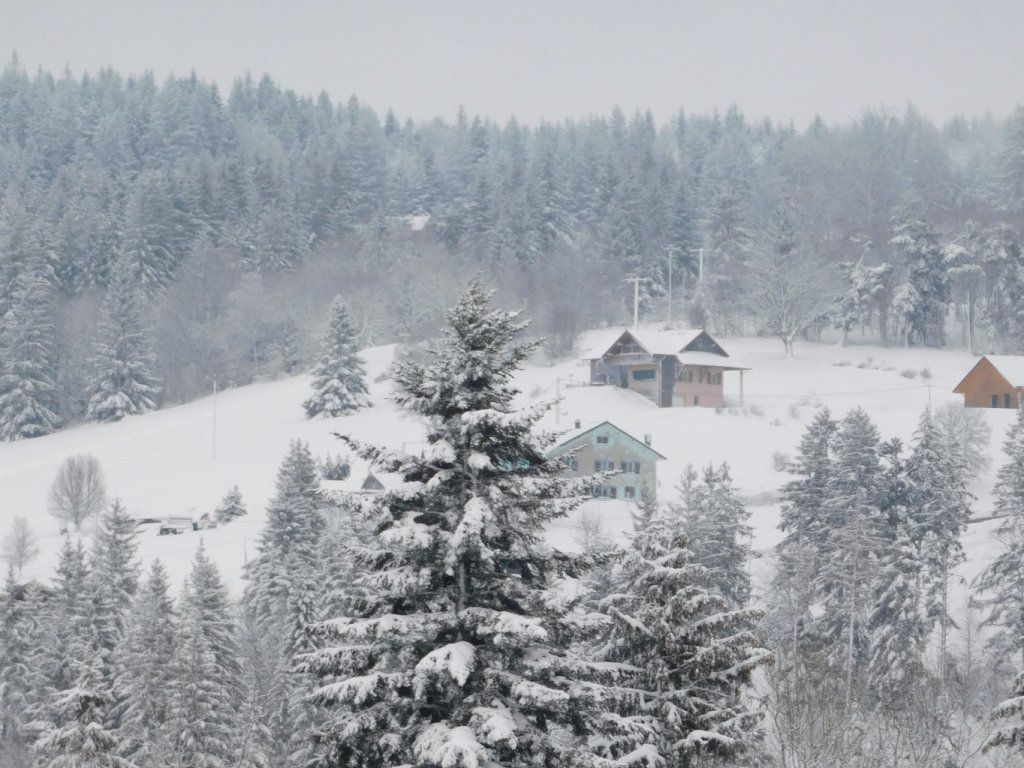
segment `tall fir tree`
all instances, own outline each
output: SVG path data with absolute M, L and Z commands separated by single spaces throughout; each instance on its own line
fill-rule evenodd
M 180 624 L 178 652 L 174 660 L 174 698 L 171 717 L 174 740 L 172 747 L 176 764 L 199 768 L 224 768 L 228 766 L 249 764 L 244 749 L 238 713 L 244 694 L 237 632 L 226 590 L 215 565 L 201 546 L 196 554 L 180 603 Z
M 748 563 L 751 556 L 751 540 L 752 530 L 746 523 L 750 516 L 734 490 L 728 465 L 724 463 L 717 468 L 709 465 L 705 470 L 700 483 L 690 486 L 690 497 L 685 503 L 681 524 L 687 535 L 694 562 L 706 569 L 711 588 L 725 598 L 729 605 L 738 608 L 747 604 L 751 591 L 751 584 Z
M 689 768 L 698 756 L 732 758 L 750 752 L 762 738 L 761 714 L 746 696 L 754 669 L 770 660 L 770 652 L 761 648 L 750 628 L 763 614 L 756 609 L 734 609 L 712 585 L 712 574 L 695 560 L 671 510 L 658 513 L 636 534 L 622 564 L 621 584 L 600 604 L 611 620 L 611 629 L 596 654 L 599 659 L 622 667 L 621 691 L 629 694 L 616 699 L 606 716 L 598 753 L 612 765 L 661 766 L 668 768 Z
M 810 609 L 816 598 L 815 587 L 827 547 L 827 541 L 831 530 L 824 511 L 832 470 L 835 439 L 838 425 L 827 408 L 818 411 L 802 437 L 797 458 L 789 465 L 789 471 L 796 476 L 783 487 L 779 528 L 783 531 L 783 538 L 777 548 L 777 567 L 771 592 L 774 603 L 772 617 L 789 639 L 789 647 L 795 653 L 814 626 Z
M 101 515 L 93 538 L 90 564 L 91 618 L 100 646 L 100 654 L 104 673 L 109 683 L 113 669 L 113 654 L 124 635 L 128 615 L 138 586 L 139 566 L 137 559 L 137 521 L 130 516 L 120 499 L 115 499 Z
M 38 649 L 40 639 L 41 604 L 30 587 L 22 587 L 15 581 L 13 565 L 8 570 L 0 601 L 0 764 L 23 765 L 28 763 L 28 747 L 31 742 L 32 703 L 39 692 Z
M 117 648 L 115 690 L 118 702 L 115 714 L 123 754 L 140 768 L 159 768 L 171 763 L 172 717 L 175 685 L 175 661 L 178 657 L 178 634 L 175 608 L 170 594 L 166 571 L 160 561 L 155 560 L 136 596 L 128 619 L 124 640 Z
M 867 620 L 872 604 L 872 587 L 879 553 L 884 545 L 884 532 L 881 508 L 881 474 L 878 431 L 864 410 L 857 408 L 848 413 L 839 426 L 835 439 L 835 455 L 826 489 L 823 511 L 826 524 L 831 527 L 825 545 L 816 580 L 816 591 L 822 610 L 817 623 L 820 632 L 829 649 L 828 656 L 833 667 L 844 673 L 847 701 L 853 697 L 867 654 L 869 643 Z
M 254 701 L 262 713 L 259 718 L 267 727 L 266 751 L 271 762 L 283 766 L 300 764 L 311 745 L 302 739 L 302 729 L 308 726 L 312 716 L 304 697 L 308 690 L 307 681 L 292 672 L 296 655 L 313 649 L 308 643 L 308 627 L 320 618 L 325 589 L 320 577 L 323 573 L 319 557 L 322 553 L 322 540 L 328 524 L 326 513 L 329 503 L 320 486 L 320 478 L 316 463 L 306 444 L 294 440 L 280 467 L 275 495 L 267 507 L 267 520 L 259 542 L 257 555 L 246 568 L 247 584 L 243 601 L 246 617 L 253 630 L 263 635 L 263 641 L 253 644 L 253 651 L 260 657 L 259 670 L 252 676 Z
M 331 306 L 329 324 L 322 341 L 320 359 L 313 371 L 313 394 L 303 404 L 309 418 L 317 416 L 334 417 L 351 413 L 369 404 L 366 375 L 362 362 L 358 356 L 357 334 L 349 319 L 347 309 L 339 296 Z
M 106 721 L 112 701 L 109 690 L 103 681 L 102 664 L 98 651 L 93 650 L 74 660 L 75 677 L 73 686 L 59 694 L 55 702 L 56 721 L 47 725 L 33 745 L 39 756 L 36 765 L 40 768 L 134 768 L 134 764 L 120 756 L 121 744 L 115 732 L 109 728 Z
M 955 446 L 950 444 L 935 420 L 930 409 L 926 409 L 919 423 L 912 452 L 907 463 L 906 471 L 909 494 L 908 504 L 913 510 L 914 528 L 910 535 L 920 548 L 925 590 L 926 609 L 931 622 L 939 626 L 939 671 L 945 670 L 949 628 L 954 627 L 949 604 L 950 582 L 956 569 L 965 559 L 961 538 L 965 531 L 971 512 L 965 462 Z
M 58 561 L 52 599 L 47 602 L 46 626 L 43 632 L 38 660 L 41 671 L 40 698 L 35 707 L 34 718 L 41 721 L 51 721 L 57 716 L 53 709 L 53 703 L 58 695 L 74 686 L 76 673 L 75 662 L 96 650 L 91 644 L 95 638 L 91 621 L 92 613 L 90 600 L 88 568 L 85 549 L 80 541 L 73 545 L 69 537 L 65 537 Z
M 566 651 L 582 630 L 574 610 L 583 590 L 576 576 L 578 561 L 555 552 L 543 542 L 543 528 L 582 500 L 559 474 L 560 466 L 544 457 L 545 442 L 531 432 L 541 412 L 514 413 L 512 376 L 537 345 L 516 340 L 524 326 L 514 313 L 492 310 L 488 291 L 475 281 L 449 313 L 444 338 L 425 363 L 404 362 L 396 372 L 398 403 L 426 421 L 428 447 L 415 455 L 397 455 L 351 441 L 361 456 L 404 478 L 399 489 L 380 494 L 363 512 L 376 534 L 358 554 L 363 573 L 356 586 L 367 591 L 351 615 L 330 620 L 316 628 L 324 646 L 305 657 L 302 668 L 324 678 L 313 697 L 326 711 L 319 737 L 323 765 L 356 768 L 384 765 L 457 766 L 496 764 L 509 766 L 581 764 L 592 750 L 583 737 L 601 730 L 594 708 L 599 696 L 594 664 Z
M 98 421 L 116 421 L 128 415 L 142 413 L 156 409 L 160 393 L 159 383 L 152 374 L 153 363 L 149 334 L 142 317 L 141 299 L 135 287 L 129 267 L 123 262 L 119 262 L 112 275 L 103 304 L 94 344 L 87 411 L 87 419 Z
M 932 624 L 927 612 L 924 583 L 926 578 L 921 535 L 900 440 L 890 440 L 879 448 L 885 467 L 881 483 L 881 491 L 883 518 L 879 535 L 883 543 L 880 548 L 874 580 L 874 594 L 867 625 L 870 637 L 866 672 L 868 689 L 875 703 L 889 716 L 909 703 L 909 696 L 920 684 L 925 675 L 924 655 Z
M 0 317 L 0 439 L 13 440 L 47 435 L 61 426 L 55 383 L 56 375 L 55 345 L 56 333 L 52 318 L 51 288 L 38 268 L 28 268 L 16 278 L 12 291 L 10 310 Z
M 1020 409 L 1015 421 L 1008 429 L 1003 448 L 1007 461 L 998 471 L 995 492 L 994 514 L 1002 518 L 997 534 L 1002 544 L 1002 551 L 980 576 L 974 582 L 975 589 L 982 594 L 976 600 L 989 609 L 983 623 L 993 629 L 989 642 L 991 646 L 1003 659 L 1019 654 L 1024 664 L 1024 409 Z

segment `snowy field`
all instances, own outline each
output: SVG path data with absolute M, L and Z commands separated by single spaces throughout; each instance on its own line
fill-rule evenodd
M 308 421 L 300 404 L 308 396 L 309 376 L 255 384 L 114 424 L 80 426 L 40 439 L 0 444 L 0 532 L 6 531 L 14 515 L 25 515 L 41 538 L 42 555 L 25 570 L 24 577 L 48 581 L 60 546 L 59 524 L 46 513 L 46 494 L 59 465 L 67 456 L 85 452 L 95 455 L 103 465 L 110 495 L 120 497 L 136 517 L 197 516 L 213 509 L 233 484 L 238 484 L 251 514 L 218 529 L 160 537 L 153 528 L 144 530 L 140 539 L 142 559 L 162 558 L 175 582 L 180 584 L 196 546 L 203 541 L 236 594 L 241 590 L 242 565 L 255 548 L 264 517 L 263 506 L 272 494 L 278 465 L 291 439 L 308 440 L 315 455 L 345 451 L 333 433 L 342 432 L 390 446 L 415 448 L 423 436 L 419 425 L 389 402 L 390 384 L 382 378 L 395 349 L 390 346 L 364 350 L 374 407 L 349 417 Z M 581 386 L 588 376 L 585 364 L 575 361 L 527 368 L 520 376 L 523 403 L 552 399 L 561 390 L 561 409 L 547 413 L 542 425 L 551 431 L 570 429 L 578 418 L 584 426 L 607 419 L 638 437 L 651 434 L 654 448 L 669 458 L 658 466 L 659 498 L 669 500 L 684 466 L 729 461 L 735 483 L 752 512 L 756 551 L 768 551 L 778 541 L 776 491 L 788 478 L 772 467 L 776 451 L 792 457 L 803 430 L 820 404 L 828 406 L 838 418 L 857 404 L 869 411 L 884 439 L 896 436 L 908 443 L 930 395 L 933 405 L 961 401 L 951 391 L 976 359 L 965 352 L 800 343 L 794 359 L 784 359 L 780 341 L 765 339 L 721 339 L 733 359 L 753 369 L 746 374 L 744 406 L 739 405 L 739 373 L 726 374 L 726 395 L 732 405 L 724 409 L 685 408 L 661 409 L 637 394 L 610 387 Z M 1013 411 L 983 410 L 992 430 L 992 468 L 974 481 L 975 517 L 987 516 L 995 470 L 1002 462 L 1000 447 Z M 993 522 L 972 524 L 965 543 L 970 556 L 961 573 L 969 580 L 994 556 Z M 621 538 L 629 528 L 629 507 L 625 501 L 594 502 L 607 530 Z M 552 543 L 571 548 L 575 537 L 574 522 L 564 521 L 551 531 Z M 930 381 L 902 377 L 901 370 L 929 369 Z M 353 478 L 360 481 L 366 470 L 356 465 Z

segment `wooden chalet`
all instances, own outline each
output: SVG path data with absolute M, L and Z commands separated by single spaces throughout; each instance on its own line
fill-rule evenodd
M 643 332 L 627 329 L 614 332 L 596 343 L 584 356 L 590 366 L 590 384 L 595 385 L 610 385 L 635 391 L 651 400 L 660 407 L 686 406 L 715 407 L 724 405 L 724 374 L 728 371 L 740 371 L 740 399 L 743 395 L 743 373 L 749 368 L 732 361 L 726 351 L 705 329 L 678 331 Z
M 1020 408 L 1024 399 L 1024 356 L 987 355 L 980 359 L 953 391 L 964 395 L 964 407 L 975 408 Z

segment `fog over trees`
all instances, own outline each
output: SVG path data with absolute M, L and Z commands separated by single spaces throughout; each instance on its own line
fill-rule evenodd
M 198 75 L 158 82 L 109 70 L 79 77 L 27 71 L 14 59 L 0 73 L 0 431 L 7 440 L 38 436 L 84 418 L 111 419 L 264 377 L 306 370 L 314 363 L 330 302 L 339 295 L 363 344 L 431 337 L 467 273 L 481 272 L 508 301 L 529 310 L 552 355 L 568 354 L 578 331 L 631 318 L 632 278 L 640 279 L 643 317 L 668 318 L 670 278 L 677 322 L 708 325 L 715 333 L 756 332 L 779 336 L 786 344 L 829 328 L 894 344 L 944 344 L 1010 351 L 1024 350 L 1024 268 L 1019 231 L 1024 222 L 1024 109 L 1008 117 L 966 116 L 936 126 L 912 110 L 867 112 L 838 126 L 817 119 L 807 126 L 748 121 L 738 107 L 721 114 L 678 114 L 658 123 L 649 113 L 622 113 L 528 126 L 460 113 L 458 120 L 413 123 L 360 102 L 298 96 L 270 78 L 242 77 L 225 95 Z

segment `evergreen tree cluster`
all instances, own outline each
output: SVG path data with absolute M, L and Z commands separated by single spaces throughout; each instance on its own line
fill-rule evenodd
M 365 341 L 417 341 L 434 334 L 465 273 L 483 270 L 508 297 L 530 303 L 554 353 L 567 354 L 580 330 L 628 318 L 632 279 L 639 279 L 644 314 L 664 310 L 671 273 L 675 304 L 721 332 L 757 330 L 780 335 L 790 350 L 795 337 L 834 325 L 890 341 L 1024 349 L 1024 258 L 1020 244 L 1024 108 L 1006 120 L 957 118 L 938 128 L 911 109 L 900 115 L 871 111 L 843 126 L 816 120 L 806 128 L 747 120 L 736 107 L 723 114 L 673 116 L 660 126 L 649 113 L 611 115 L 528 127 L 466 115 L 420 123 L 377 114 L 360 101 L 298 96 L 267 77 L 239 79 L 226 94 L 194 75 L 157 83 L 151 75 L 27 73 L 15 58 L 0 72 L 0 436 L 11 439 L 40 435 L 81 418 L 110 419 L 313 364 L 321 314 L 340 292 Z M 698 249 L 703 249 L 704 280 L 697 284 Z
M 784 488 L 777 573 L 772 588 L 775 625 L 781 645 L 790 660 L 812 657 L 839 680 L 848 705 L 896 712 L 921 686 L 941 685 L 949 659 L 947 640 L 952 623 L 949 592 L 955 569 L 964 559 L 961 541 L 970 513 L 967 466 L 960 451 L 927 410 L 923 413 L 909 453 L 897 439 L 883 442 L 867 414 L 858 407 L 837 422 L 826 408 L 817 413 L 801 441 L 799 455 L 790 467 L 794 477 Z M 928 645 L 937 642 L 937 661 L 928 662 Z

